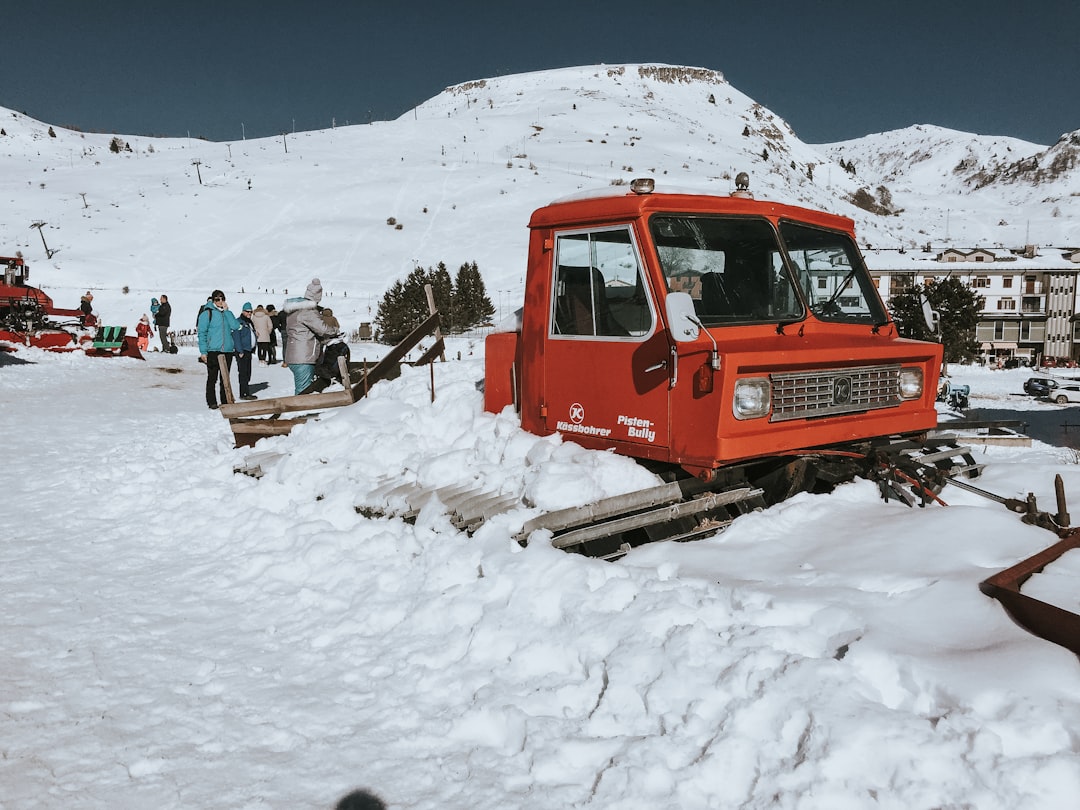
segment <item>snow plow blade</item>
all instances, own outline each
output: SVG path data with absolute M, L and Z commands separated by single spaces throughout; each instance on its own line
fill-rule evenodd
M 1061 646 L 1080 656 L 1080 615 L 1022 593 L 1020 589 L 1029 578 L 1060 558 L 1069 551 L 1080 548 L 1080 529 L 1071 529 L 1060 541 L 1011 567 L 993 575 L 979 584 L 981 592 L 999 601 L 1013 620 L 1023 628 L 1034 635 Z

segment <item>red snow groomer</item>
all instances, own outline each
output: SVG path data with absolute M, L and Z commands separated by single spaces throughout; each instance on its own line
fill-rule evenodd
M 553 547 L 614 560 L 639 543 L 713 536 L 741 514 L 779 502 L 798 492 L 827 492 L 836 484 L 861 476 L 877 482 L 883 497 L 923 506 L 936 501 L 946 483 L 1002 503 L 1029 523 L 1055 531 L 1061 542 L 982 582 L 982 592 L 999 600 L 1021 626 L 1080 655 L 1080 616 L 1020 592 L 1027 579 L 1080 544 L 1080 528 L 1071 529 L 1060 475 L 1056 482 L 1057 513 L 1039 511 L 1033 493 L 1025 501 L 995 495 L 969 483 L 982 469 L 952 435 L 937 431 L 936 401 L 943 345 L 901 338 L 857 247 L 852 219 L 752 197 L 744 173 L 729 196 L 658 191 L 650 178 L 633 181 L 629 191 L 607 189 L 556 201 L 532 214 L 524 302 L 516 323 L 486 337 L 485 409 L 496 414 L 512 406 L 523 429 L 538 435 L 560 434 L 582 446 L 635 457 L 665 482 L 654 487 L 540 514 L 514 536 L 524 544 L 536 529 L 547 530 Z M 500 509 L 495 494 L 487 500 L 448 490 L 435 493 L 454 508 L 459 525 L 478 526 L 477 513 Z M 431 493 L 422 488 L 409 507 L 418 511 Z M 927 306 L 928 328 L 937 320 Z
M 21 256 L 13 257 L 0 257 L 0 267 L 4 275 L 0 279 L 0 342 L 60 352 L 80 350 L 91 356 L 127 356 L 143 359 L 135 338 L 126 335 L 126 327 L 104 326 L 99 324 L 96 317 L 79 309 L 66 309 L 55 307 L 50 296 L 40 289 L 28 284 L 29 268 Z

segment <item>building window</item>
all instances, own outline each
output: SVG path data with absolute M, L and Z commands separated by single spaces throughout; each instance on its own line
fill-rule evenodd
M 1011 310 L 1015 309 L 1015 303 L 1014 299 L 1010 298 L 1000 298 L 997 303 L 997 310 Z
M 1013 284 L 1013 277 L 1009 276 L 1002 277 L 1002 282 L 1003 288 L 1008 289 L 1012 288 Z
M 993 341 L 1004 341 L 1004 322 L 1000 321 L 994 321 L 994 334 Z
M 990 285 L 990 281 L 989 277 L 983 276 L 976 276 L 971 283 L 974 288 L 988 288 Z
M 893 295 L 905 292 L 911 290 L 914 286 L 914 274 L 896 274 L 890 277 L 890 288 Z

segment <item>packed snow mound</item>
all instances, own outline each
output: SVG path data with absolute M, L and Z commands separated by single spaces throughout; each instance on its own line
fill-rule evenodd
M 354 787 L 370 787 L 394 807 L 488 810 L 594 806 L 609 808 L 823 808 L 979 806 L 980 810 L 1067 810 L 1080 790 L 1075 730 L 1080 724 L 1080 668 L 1074 655 L 1022 632 L 976 585 L 982 578 L 1051 543 L 1053 536 L 974 494 L 949 492 L 949 505 L 915 509 L 883 503 L 867 481 L 741 517 L 722 535 L 694 543 L 645 545 L 613 564 L 556 551 L 540 532 L 522 549 L 511 536 L 537 509 L 576 504 L 647 485 L 651 478 L 627 458 L 521 432 L 512 414 L 481 411 L 482 358 L 451 339 L 447 355 L 465 359 L 436 364 L 433 403 L 429 370 L 405 368 L 400 378 L 373 386 L 370 398 L 245 450 L 233 450 L 228 423 L 201 403 L 205 373 L 192 350 L 135 361 L 19 351 L 29 362 L 0 368 L 9 535 L 0 546 L 0 652 L 5 657 L 3 799 L 14 807 L 328 807 Z M 387 478 L 499 488 L 521 496 L 521 507 L 489 521 L 472 537 L 454 528 L 437 502 L 411 521 L 365 513 L 367 493 Z M 1080 492 L 1080 469 L 1064 450 L 1044 446 L 988 449 L 985 486 L 998 493 L 1052 500 L 1054 473 Z M 972 394 L 1012 392 L 1023 376 L 976 371 Z M 290 391 L 289 370 L 258 366 L 254 379 L 263 397 Z M 260 480 L 233 472 L 254 458 L 267 466 Z

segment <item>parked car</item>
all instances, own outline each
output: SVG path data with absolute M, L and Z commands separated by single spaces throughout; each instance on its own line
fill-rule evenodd
M 1055 402 L 1062 405 L 1072 403 L 1080 403 L 1080 383 L 1071 383 L 1057 386 L 1049 396 Z
M 1039 397 L 1050 396 L 1052 390 L 1058 388 L 1058 384 L 1055 380 L 1044 377 L 1032 377 L 1025 381 L 1023 386 L 1024 392 L 1032 396 Z

